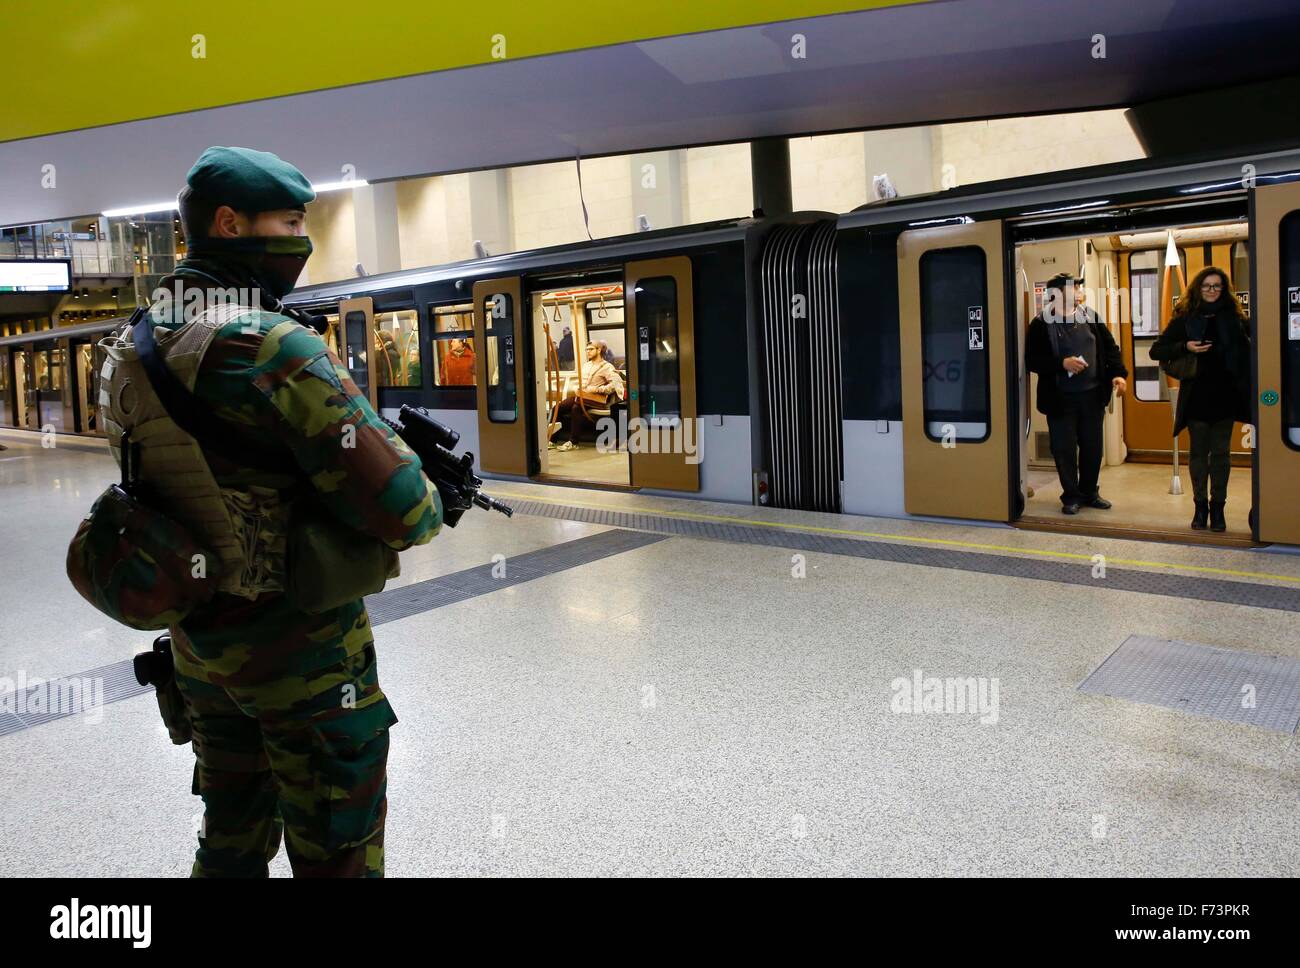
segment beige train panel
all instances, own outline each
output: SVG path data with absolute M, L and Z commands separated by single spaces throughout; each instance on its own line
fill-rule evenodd
M 1258 380 L 1256 387 L 1258 422 L 1256 440 L 1257 500 L 1257 538 L 1262 541 L 1300 544 L 1300 451 L 1286 444 L 1282 395 L 1285 391 L 1283 367 L 1284 339 L 1288 324 L 1287 306 L 1283 304 L 1280 225 L 1287 216 L 1300 210 L 1300 183 L 1256 188 L 1253 232 L 1256 285 L 1252 305 Z M 1287 284 L 1300 286 L 1299 278 L 1286 280 Z M 1300 387 L 1292 387 L 1290 393 L 1300 392 Z
M 991 221 L 907 231 L 898 240 L 901 377 L 903 420 L 905 510 L 910 514 L 1004 521 L 1010 520 L 1010 495 L 1007 349 L 1002 222 Z M 927 251 L 977 246 L 984 251 L 986 267 L 985 348 L 988 363 L 989 433 L 983 441 L 959 441 L 949 448 L 927 436 L 924 413 L 920 283 L 920 260 Z
M 480 450 L 479 457 L 480 466 L 487 471 L 523 476 L 528 474 L 528 430 L 523 397 L 519 394 L 525 386 L 525 375 L 521 318 L 527 318 L 522 305 L 522 286 L 519 276 L 477 281 L 473 287 L 474 340 L 479 348 L 476 352 L 477 406 Z M 510 360 L 506 359 L 506 347 L 498 347 L 498 368 L 509 366 L 514 378 L 514 419 L 510 421 L 493 420 L 489 411 L 488 360 L 490 355 L 487 340 L 486 313 L 485 301 L 496 294 L 509 296 L 513 337 L 509 352 Z
M 640 369 L 637 288 L 639 281 L 667 277 L 674 279 L 676 290 L 680 418 L 675 427 L 647 427 L 647 431 L 660 434 L 660 453 L 647 453 L 638 447 L 631 455 L 631 481 L 634 486 L 698 492 L 700 485 L 700 463 L 687 461 L 703 456 L 696 397 L 696 370 L 694 348 L 693 289 L 692 265 L 688 257 L 676 256 L 671 258 L 630 262 L 625 265 L 625 316 L 627 324 L 629 416 L 649 422 L 649 414 L 643 414 L 639 397 Z M 695 451 L 694 457 L 687 453 L 688 448 Z

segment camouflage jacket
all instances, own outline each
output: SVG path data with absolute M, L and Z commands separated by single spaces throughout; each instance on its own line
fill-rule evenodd
M 436 489 L 422 473 L 419 458 L 383 423 L 336 356 L 313 330 L 299 326 L 270 338 L 268 334 L 288 317 L 257 308 L 235 317 L 221 329 L 202 359 L 194 389 L 195 395 L 231 426 L 231 436 L 267 447 L 281 445 L 292 454 L 302 476 L 275 473 L 239 465 L 205 447 L 203 453 L 222 488 L 309 488 L 339 520 L 400 550 L 432 539 L 442 524 L 442 508 Z M 306 614 L 290 606 L 283 593 L 267 593 L 252 601 L 220 594 L 210 604 L 191 613 L 172 634 L 178 657 L 188 675 L 198 674 L 215 685 L 253 685 L 317 670 L 361 651 L 373 640 L 367 612 L 361 599 L 320 614 Z M 150 323 L 171 325 L 169 320 L 155 318 L 153 309 Z

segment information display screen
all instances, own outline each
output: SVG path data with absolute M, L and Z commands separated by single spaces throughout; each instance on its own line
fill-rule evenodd
M 66 261 L 12 260 L 0 260 L 0 293 L 25 292 L 66 292 L 70 290 L 70 264 Z

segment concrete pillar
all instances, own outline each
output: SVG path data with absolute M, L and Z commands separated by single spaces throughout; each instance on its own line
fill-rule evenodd
M 377 274 L 401 270 L 400 245 L 395 182 L 386 182 L 352 189 L 356 242 L 357 260 L 364 268 L 367 274 Z
M 509 173 L 506 168 L 468 173 L 471 241 L 480 241 L 490 255 L 514 251 L 513 227 L 509 185 Z
M 645 215 L 651 229 L 660 229 L 684 224 L 684 200 L 685 189 L 682 176 L 681 152 L 673 150 L 634 154 L 629 156 L 632 193 L 633 231 L 640 229 L 640 217 Z
M 755 211 L 760 210 L 768 217 L 787 215 L 793 212 L 789 145 L 788 138 L 763 138 L 750 142 L 752 187 Z
M 872 186 L 873 176 L 886 173 L 901 197 L 936 191 L 933 133 L 929 125 L 908 128 L 864 132 L 867 198 L 872 201 L 876 198 Z

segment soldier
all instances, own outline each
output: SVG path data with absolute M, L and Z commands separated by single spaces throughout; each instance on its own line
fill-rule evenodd
M 167 463 L 178 459 L 140 434 L 144 482 L 162 488 L 164 511 L 183 521 L 230 521 L 234 535 L 209 522 L 203 536 L 214 545 L 232 548 L 236 567 L 223 570 L 221 593 L 171 629 L 176 681 L 190 717 L 196 760 L 193 791 L 204 799 L 204 819 L 192 876 L 266 876 L 283 834 L 295 876 L 382 876 L 388 730 L 397 720 L 378 682 L 372 632 L 361 595 L 336 607 L 308 612 L 286 590 L 285 561 L 293 527 L 307 501 L 350 528 L 357 542 L 370 541 L 398 550 L 429 541 L 441 527 L 443 508 L 417 457 L 380 419 L 321 337 L 278 301 L 292 289 L 312 247 L 304 232 L 305 204 L 316 196 L 303 174 L 273 154 L 243 148 L 213 147 L 201 154 L 178 198 L 188 254 L 162 286 L 170 296 L 151 306 L 150 319 L 170 368 L 188 376 L 194 397 L 224 424 L 226 440 L 197 440 L 202 459 L 219 489 L 220 503 L 178 489 L 177 481 L 199 480 L 202 474 L 177 471 Z M 186 372 L 182 345 L 197 359 Z M 222 308 L 232 291 L 241 297 Z

